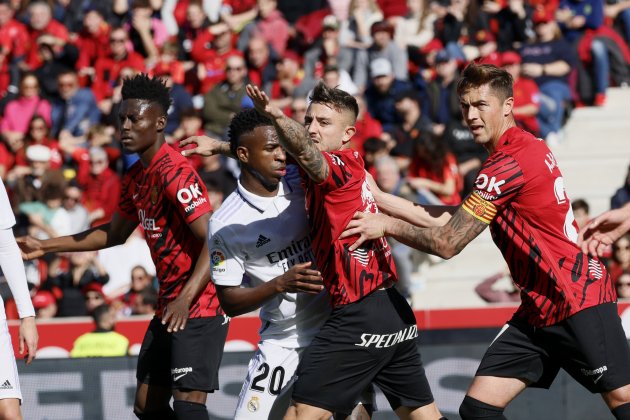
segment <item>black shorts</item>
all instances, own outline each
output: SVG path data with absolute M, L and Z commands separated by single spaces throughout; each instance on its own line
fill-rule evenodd
M 623 330 L 616 303 L 607 303 L 585 309 L 555 325 L 541 328 L 535 328 L 518 319 L 512 319 L 492 343 L 485 354 L 475 375 L 518 378 L 527 381 L 532 387 L 549 388 L 561 367 L 565 370 L 577 381 L 594 394 L 613 390 L 630 383 L 630 349 Z
M 322 328 L 306 351 L 297 368 L 297 380 L 293 393 L 293 401 L 322 408 L 332 412 L 350 413 L 361 393 L 372 383 L 376 384 L 383 392 L 394 410 L 401 406 L 420 407 L 432 403 L 433 399 L 422 364 L 416 341 L 418 335 L 415 317 L 407 302 L 393 287 L 386 290 L 377 290 L 358 302 L 335 308 Z
M 188 319 L 185 329 L 172 333 L 167 332 L 167 325 L 162 325 L 161 320 L 155 317 L 151 320 L 143 341 L 138 358 L 136 377 L 138 381 L 142 383 L 159 385 L 179 389 L 212 392 L 219 388 L 218 372 L 222 357 L 229 324 L 229 318 L 222 316 L 209 317 Z

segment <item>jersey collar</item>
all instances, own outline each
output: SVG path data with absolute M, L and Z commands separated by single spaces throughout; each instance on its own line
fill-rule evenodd
M 262 197 L 258 195 L 254 194 L 250 192 L 241 185 L 240 178 L 237 182 L 237 192 L 244 201 L 252 207 L 261 213 L 264 213 L 273 203 L 276 198 L 288 194 L 291 190 L 283 177 L 278 188 L 278 192 L 276 196 L 272 197 Z

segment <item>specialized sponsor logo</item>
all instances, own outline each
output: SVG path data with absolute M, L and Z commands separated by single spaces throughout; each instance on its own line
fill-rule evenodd
M 259 248 L 263 246 L 271 241 L 270 239 L 260 234 L 257 240 L 256 244 L 256 248 Z
M 138 212 L 138 217 L 140 221 L 142 228 L 146 231 L 159 231 L 160 229 L 161 228 L 157 227 L 156 222 L 154 218 L 147 218 L 146 215 L 146 211 L 143 209 L 139 209 Z
M 177 368 L 171 369 L 171 374 L 173 377 L 173 381 L 176 381 L 180 379 L 189 373 L 193 371 L 193 367 L 185 367 L 183 368 Z
M 218 250 L 213 250 L 211 253 L 210 257 L 211 261 L 211 268 L 213 271 L 220 272 L 225 272 L 226 259 L 225 255 L 222 251 Z
M 13 389 L 13 387 L 9 380 L 6 380 L 1 386 L 0 384 L 0 389 L 5 389 L 3 390 L 9 389 Z
M 258 397 L 254 396 L 248 401 L 247 406 L 248 411 L 252 412 L 253 413 L 259 410 L 260 406 L 260 402 Z
M 355 346 L 368 347 L 385 348 L 393 346 L 401 342 L 414 339 L 418 337 L 417 326 L 413 325 L 394 333 L 390 334 L 373 334 L 365 333 L 361 334 L 361 343 L 356 343 Z
M 477 178 L 475 182 L 475 186 L 480 190 L 484 190 L 490 193 L 495 193 L 500 196 L 501 192 L 500 187 L 507 181 L 503 180 L 497 180 L 495 176 L 489 177 L 485 174 L 480 174 Z

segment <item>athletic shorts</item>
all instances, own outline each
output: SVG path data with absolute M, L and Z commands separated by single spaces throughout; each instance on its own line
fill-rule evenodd
M 361 392 L 373 382 L 382 390 L 394 410 L 402 406 L 413 408 L 428 405 L 434 401 L 422 364 L 416 341 L 418 334 L 415 317 L 406 300 L 393 287 L 385 290 L 377 290 L 359 301 L 333 309 L 331 315 L 306 351 L 297 369 L 297 379 L 293 394 L 293 401 L 325 409 L 331 412 L 350 413 Z
M 0 399 L 11 399 L 13 398 L 22 400 L 22 394 L 21 394 L 16 363 L 10 335 L 7 326 L 6 320 L 0 320 Z
M 568 372 L 573 378 L 594 394 L 613 390 L 630 383 L 630 349 L 621 325 L 616 303 L 607 303 L 585 309 L 555 325 L 536 329 L 519 319 L 513 319 L 506 324 L 485 353 L 475 376 L 491 376 L 517 378 L 524 380 L 532 387 L 549 388 L 561 367 Z
M 229 318 L 222 316 L 209 317 L 188 319 L 185 329 L 172 333 L 167 332 L 167 325 L 162 325 L 161 320 L 155 317 L 151 320 L 139 353 L 136 377 L 142 383 L 158 385 L 179 389 L 212 392 L 219 388 L 218 372 L 222 357 L 229 324 Z

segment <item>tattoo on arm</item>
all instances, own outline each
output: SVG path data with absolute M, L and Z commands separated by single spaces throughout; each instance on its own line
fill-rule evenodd
M 329 169 L 328 163 L 319 150 L 311 141 L 305 128 L 300 123 L 285 116 L 285 117 L 274 120 L 274 125 L 279 136 L 280 142 L 292 156 L 296 159 L 298 163 L 315 182 L 322 182 L 328 177 Z
M 464 247 L 481 233 L 488 225 L 485 223 L 475 218 L 460 207 L 445 226 L 428 228 L 420 228 L 406 224 L 397 228 L 393 236 L 400 241 L 421 251 L 437 255 L 442 257 L 449 258 L 459 253 Z

